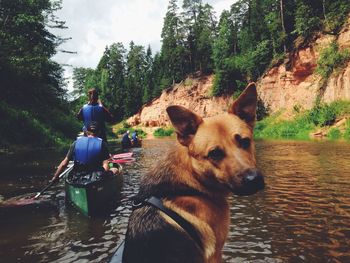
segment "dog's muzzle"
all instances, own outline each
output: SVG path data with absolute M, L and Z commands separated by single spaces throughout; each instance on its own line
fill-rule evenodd
M 254 169 L 248 169 L 239 175 L 240 179 L 241 177 L 241 186 L 237 187 L 234 187 L 232 190 L 235 195 L 243 196 L 250 195 L 254 194 L 263 189 L 264 189 L 265 185 L 264 178 L 263 176 L 258 170 Z

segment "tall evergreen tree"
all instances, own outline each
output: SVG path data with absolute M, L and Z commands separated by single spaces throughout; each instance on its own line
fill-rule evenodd
M 101 90 L 101 98 L 103 99 L 103 103 L 108 107 L 117 120 L 123 119 L 124 114 L 124 110 L 125 84 L 125 61 L 126 51 L 122 43 L 118 42 L 113 44 L 109 47 L 107 47 L 97 67 L 97 71 L 99 75 L 99 82 L 98 86 Z
M 152 74 L 153 60 L 151 47 L 149 45 L 146 52 L 145 63 L 145 70 L 144 85 L 144 89 L 143 93 L 142 102 L 144 104 L 148 102 L 152 99 L 152 97 L 154 82 Z
M 142 104 L 142 98 L 144 93 L 145 79 L 144 80 L 146 65 L 146 61 L 145 59 L 146 55 L 143 46 L 135 45 L 134 42 L 130 42 L 129 51 L 127 56 L 126 69 L 126 90 L 124 103 L 125 116 L 130 116 L 135 113 L 141 108 Z
M 52 145 L 62 142 L 65 137 L 75 138 L 78 126 L 71 116 L 69 104 L 66 100 L 66 93 L 62 67 L 51 59 L 56 53 L 57 47 L 65 40 L 52 33 L 50 29 L 62 29 L 66 28 L 63 21 L 58 20 L 54 13 L 61 8 L 62 1 L 48 0 L 33 1 L 29 0 L 0 0 L 0 98 L 1 102 L 0 111 L 2 117 L 2 123 L 0 143 L 2 146 L 4 141 L 12 143 L 18 143 L 41 145 Z
M 183 33 L 181 27 L 181 22 L 179 17 L 177 13 L 178 11 L 177 0 L 170 0 L 167 12 L 165 17 L 161 35 L 162 39 L 161 57 L 164 68 L 164 73 L 161 81 L 163 85 L 170 85 L 170 84 L 181 80 L 185 75 L 187 73 L 185 69 L 185 51 L 183 43 Z
M 73 89 L 72 93 L 73 97 L 85 97 L 87 93 L 87 84 L 86 86 L 87 77 L 93 73 L 94 71 L 93 69 L 80 67 L 75 67 L 77 68 L 73 68 L 73 73 L 72 77 L 73 83 Z
M 152 90 L 151 98 L 154 98 L 160 95 L 162 91 L 168 85 L 168 81 L 164 84 L 162 80 L 163 80 L 163 76 L 165 75 L 164 68 L 164 63 L 162 59 L 161 54 L 158 52 L 157 52 L 154 57 L 153 61 L 152 70 L 152 79 L 154 84 Z
M 231 42 L 232 38 L 231 31 L 232 24 L 230 18 L 230 14 L 228 11 L 224 10 L 221 15 L 219 25 L 219 31 L 217 39 L 214 43 L 213 52 L 213 58 L 215 66 L 215 76 L 213 90 L 212 94 L 215 96 L 218 96 L 228 91 L 231 85 L 232 85 L 229 71 L 227 69 L 227 64 L 225 63 L 226 59 L 230 57 L 233 53 L 232 45 Z
M 187 56 L 188 66 L 188 72 L 194 72 L 199 69 L 198 61 L 197 56 L 198 56 L 197 51 L 199 35 L 200 34 L 198 24 L 197 25 L 198 20 L 198 16 L 202 7 L 202 0 L 184 0 L 182 7 L 183 11 L 182 14 L 183 26 L 185 41 L 186 45 L 185 46 Z
M 213 13 L 213 8 L 209 4 L 203 5 L 205 6 L 200 6 L 197 18 L 197 21 L 195 25 L 195 31 L 197 32 L 196 47 L 196 66 L 195 70 L 198 70 L 205 73 L 211 72 L 213 69 L 212 52 L 214 40 L 216 36 L 216 21 L 215 17 Z
M 61 8 L 61 1 L 56 1 L 44 0 L 40 1 L 18 0 L 2 0 L 0 4 L 0 76 L 1 98 L 11 103 L 29 107 L 44 100 L 48 102 L 54 103 L 55 99 L 62 96 L 65 92 L 63 88 L 62 68 L 56 63 L 50 59 L 56 52 L 56 47 L 64 40 L 49 32 L 49 28 L 65 28 L 64 22 L 60 21 L 54 16 L 54 12 Z

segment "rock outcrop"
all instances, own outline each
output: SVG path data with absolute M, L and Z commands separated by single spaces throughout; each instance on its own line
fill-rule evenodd
M 323 102 L 329 103 L 335 100 L 343 99 L 350 100 L 350 63 L 343 69 L 332 74 L 328 80 L 325 80 L 315 72 L 320 53 L 323 49 L 329 46 L 332 41 L 337 41 L 340 51 L 350 47 L 350 16 L 347 22 L 338 36 L 330 35 L 318 35 L 316 40 L 308 46 L 300 49 L 290 55 L 289 59 L 282 64 L 272 68 L 264 75 L 258 83 L 258 92 L 260 97 L 270 112 L 274 112 L 283 108 L 288 110 L 297 107 L 300 109 L 308 109 L 313 106 L 318 95 Z
M 169 126 L 169 120 L 166 111 L 167 106 L 174 105 L 181 105 L 191 110 L 204 117 L 210 117 L 226 111 L 231 100 L 231 96 L 217 97 L 213 97 L 209 96 L 211 87 L 212 87 L 213 75 L 196 78 L 186 79 L 186 80 L 164 91 L 163 92 L 160 97 L 143 106 L 139 113 L 128 119 L 127 122 L 132 125 L 141 125 L 147 127 L 152 127 Z
M 334 41 L 337 41 L 339 48 L 343 50 L 350 47 L 350 17 L 338 36 L 330 35 L 318 35 L 315 41 L 305 47 L 301 48 L 290 54 L 288 59 L 281 64 L 273 67 L 265 73 L 263 77 L 257 82 L 258 92 L 262 101 L 271 113 L 281 109 L 292 110 L 293 108 L 304 109 L 310 109 L 314 104 L 319 96 L 323 102 L 329 103 L 335 100 L 344 99 L 350 100 L 350 63 L 344 68 L 332 74 L 328 80 L 325 80 L 315 72 L 321 51 Z M 176 104 L 184 106 L 205 117 L 213 116 L 226 110 L 231 100 L 229 96 L 214 98 L 209 96 L 210 90 L 212 86 L 213 75 L 199 78 L 188 79 L 164 91 L 160 97 L 145 105 L 139 112 L 127 121 L 132 125 L 140 125 L 150 127 L 169 126 L 169 121 L 165 110 L 167 106 Z

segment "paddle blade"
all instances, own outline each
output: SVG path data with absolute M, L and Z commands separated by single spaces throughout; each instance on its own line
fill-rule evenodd
M 33 194 L 27 194 L 23 195 L 11 198 L 2 202 L 1 201 L 0 207 L 3 208 L 5 207 L 8 208 L 21 206 L 25 206 L 29 205 L 38 204 L 42 201 L 38 200 L 36 200 L 33 196 Z
M 34 199 L 32 192 L 31 194 L 22 195 L 5 200 L 0 203 L 0 217 L 5 217 L 7 218 L 11 216 L 22 216 L 26 213 L 34 213 L 46 211 L 56 211 L 58 206 L 57 202 L 50 197 L 52 196 L 44 195 L 40 197 L 42 198 Z
M 113 155 L 112 158 L 115 159 L 128 158 L 133 156 L 133 152 L 129 152 L 125 153 L 122 153 Z
M 109 161 L 112 163 L 130 163 L 135 161 L 136 159 L 131 157 L 129 158 L 117 159 L 113 159 Z

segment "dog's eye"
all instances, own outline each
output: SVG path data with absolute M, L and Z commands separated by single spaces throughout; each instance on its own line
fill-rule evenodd
M 216 148 L 212 150 L 208 153 L 208 157 L 213 160 L 218 161 L 222 160 L 225 156 L 225 154 L 223 150 L 219 148 Z
M 235 140 L 238 142 L 239 146 L 240 147 L 244 149 L 248 149 L 250 147 L 251 143 L 251 142 L 250 138 L 247 137 L 243 138 L 238 134 L 235 135 Z

